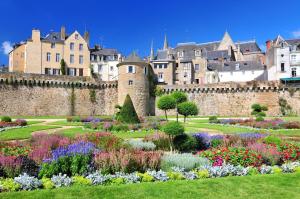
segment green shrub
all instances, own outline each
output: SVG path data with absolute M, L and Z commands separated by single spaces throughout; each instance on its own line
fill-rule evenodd
M 198 108 L 194 102 L 183 102 L 178 105 L 178 113 L 184 116 L 184 122 L 185 122 L 187 117 L 190 116 L 199 114 L 198 113 Z
M 258 122 L 259 121 L 263 121 L 260 119 L 266 116 L 265 110 L 266 112 L 268 109 L 267 107 L 259 104 L 254 104 L 251 106 L 252 110 L 251 115 L 253 115 L 257 118 L 259 118 Z
M 294 168 L 294 172 L 296 173 L 300 173 L 300 166 L 298 166 Z
M 217 116 L 210 116 L 209 119 L 209 123 L 220 123 L 220 121 Z
M 53 182 L 52 182 L 50 178 L 45 178 L 45 177 L 41 179 L 42 183 L 44 189 L 53 189 L 55 186 Z
M 127 94 L 125 101 L 117 117 L 117 120 L 124 123 L 138 123 L 140 122 L 137 114 L 131 99 L 129 95 Z
M 278 147 L 280 145 L 282 141 L 281 138 L 277 137 L 273 135 L 269 135 L 271 136 L 268 136 L 264 138 L 264 142 L 267 144 L 276 144 Z
M 258 175 L 259 173 L 258 169 L 255 167 L 250 167 L 248 171 L 248 175 Z
M 257 118 L 256 116 L 256 121 L 260 122 L 258 121 L 264 121 L 264 118 L 262 116 L 258 116 Z
M 14 180 L 10 178 L 8 178 L 1 180 L 0 183 L 2 186 L 3 191 L 9 191 L 7 192 L 16 191 L 20 189 L 20 185 L 14 181 Z
M 176 136 L 184 133 L 184 125 L 183 127 L 180 123 L 176 122 L 169 122 L 163 126 L 162 127 L 162 131 L 166 133 L 169 137 L 170 150 L 172 151 L 173 143 L 172 145 L 173 141 L 173 138 Z
M 175 100 L 176 104 L 176 118 L 178 122 L 178 106 L 179 104 L 187 101 L 187 96 L 184 92 L 178 91 L 174 91 L 173 93 L 172 91 L 171 98 L 172 96 Z
M 221 139 L 212 139 L 211 142 L 211 147 L 214 148 L 215 148 L 219 146 L 223 143 L 223 140 Z
M 141 182 L 150 182 L 154 181 L 154 177 L 147 173 L 138 173 L 138 175 L 141 179 Z
M 114 185 L 118 185 L 125 184 L 125 179 L 120 177 L 116 178 L 111 179 L 111 180 L 110 184 Z
M 82 176 L 75 176 L 71 178 L 73 179 L 72 180 L 73 184 L 78 185 L 92 185 L 92 181 L 91 180 L 86 178 Z
M 2 118 L 1 116 L 1 121 L 4 122 L 11 122 L 12 121 L 11 117 L 7 116 L 3 116 Z
M 170 180 L 183 180 L 184 178 L 183 174 L 179 172 L 167 172 L 167 176 L 168 176 Z
M 272 170 L 274 174 L 278 174 L 282 173 L 282 169 L 281 168 L 277 166 L 273 166 L 272 169 Z
M 204 170 L 197 171 L 196 173 L 198 178 L 209 178 L 209 174 L 208 170 L 204 169 Z
M 176 106 L 176 102 L 174 98 L 169 95 L 165 95 L 161 97 L 160 97 L 157 103 L 157 107 L 165 112 L 166 121 L 167 119 L 168 121 L 167 112 L 167 111 L 175 108 Z
M 110 129 L 112 131 L 118 131 L 116 132 L 121 131 L 128 131 L 129 130 L 129 126 L 125 124 L 115 124 L 117 125 L 113 125 Z
M 197 146 L 197 140 L 192 136 L 185 134 L 181 134 L 176 136 L 175 136 L 173 141 L 174 147 L 175 149 L 180 151 L 181 152 L 188 152 L 195 151 Z

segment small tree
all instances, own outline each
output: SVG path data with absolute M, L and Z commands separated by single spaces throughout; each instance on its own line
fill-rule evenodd
M 138 123 L 140 122 L 137 114 L 131 99 L 128 93 L 125 99 L 124 105 L 121 107 L 120 111 L 117 115 L 117 120 L 121 122 L 135 124 L 133 123 Z
M 184 126 L 179 123 L 180 122 L 169 122 L 163 126 L 162 127 L 162 131 L 168 135 L 169 139 L 170 151 L 172 151 L 173 147 L 173 140 L 175 136 L 179 135 L 184 133 Z
M 193 115 L 197 115 L 198 113 L 198 108 L 195 103 L 191 102 L 184 102 L 178 105 L 178 113 L 184 116 L 184 122 L 186 122 L 186 117 Z
M 60 65 L 61 69 L 61 73 L 62 75 L 66 75 L 66 64 L 64 60 L 65 59 L 61 59 Z
M 175 99 L 176 103 L 176 117 L 178 123 L 178 106 L 179 104 L 187 101 L 187 95 L 185 93 L 178 91 L 176 91 L 172 93 L 171 96 Z
M 262 118 L 266 116 L 265 110 L 266 112 L 268 109 L 267 107 L 259 104 L 254 104 L 251 106 L 252 110 L 251 115 L 254 115 L 255 116 L 257 121 L 261 121 L 264 119 Z
M 167 113 L 168 110 L 173 109 L 176 107 L 176 102 L 174 98 L 169 95 L 165 95 L 161 97 L 160 97 L 158 101 L 157 106 L 159 109 L 164 110 L 165 114 L 166 120 L 168 120 Z

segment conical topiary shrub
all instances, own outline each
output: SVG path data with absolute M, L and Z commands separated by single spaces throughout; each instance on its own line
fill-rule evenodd
M 138 123 L 140 122 L 137 114 L 133 104 L 130 96 L 127 93 L 124 104 L 121 109 L 118 115 L 117 120 L 121 122 L 135 124 L 133 123 Z

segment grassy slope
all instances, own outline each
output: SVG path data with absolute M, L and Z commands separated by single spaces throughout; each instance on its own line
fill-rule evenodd
M 27 139 L 31 137 L 31 133 L 37 131 L 50 129 L 61 128 L 58 126 L 54 126 L 36 125 L 34 126 L 30 126 L 22 128 L 8 130 L 0 133 L 0 140 L 14 140 Z
M 179 198 L 224 199 L 270 199 L 268 198 L 277 199 L 295 199 L 300 198 L 300 174 L 282 174 L 280 175 L 264 175 L 240 177 L 232 177 L 213 179 L 207 179 L 191 181 L 176 181 L 170 182 L 148 183 L 125 185 L 115 186 L 117 185 L 107 186 L 83 187 L 76 186 L 68 188 L 64 188 L 51 190 L 39 190 L 28 192 L 24 191 L 20 192 L 4 193 L 0 194 L 1 198 L 54 198 L 61 198 L 65 199 L 72 198 L 136 198 Z

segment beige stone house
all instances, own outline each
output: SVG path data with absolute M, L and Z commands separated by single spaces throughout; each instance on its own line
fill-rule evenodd
M 66 34 L 66 30 L 63 26 L 60 32 L 51 32 L 43 38 L 39 30 L 33 29 L 31 38 L 25 41 L 15 45 L 13 50 L 9 54 L 9 71 L 13 72 L 30 73 L 37 74 L 58 75 L 62 75 L 61 66 L 61 60 L 63 59 L 66 64 L 66 75 L 75 76 L 90 76 L 90 63 L 89 40 L 89 33 L 85 32 L 84 36 L 81 36 L 79 32 L 75 31 L 71 34 Z

